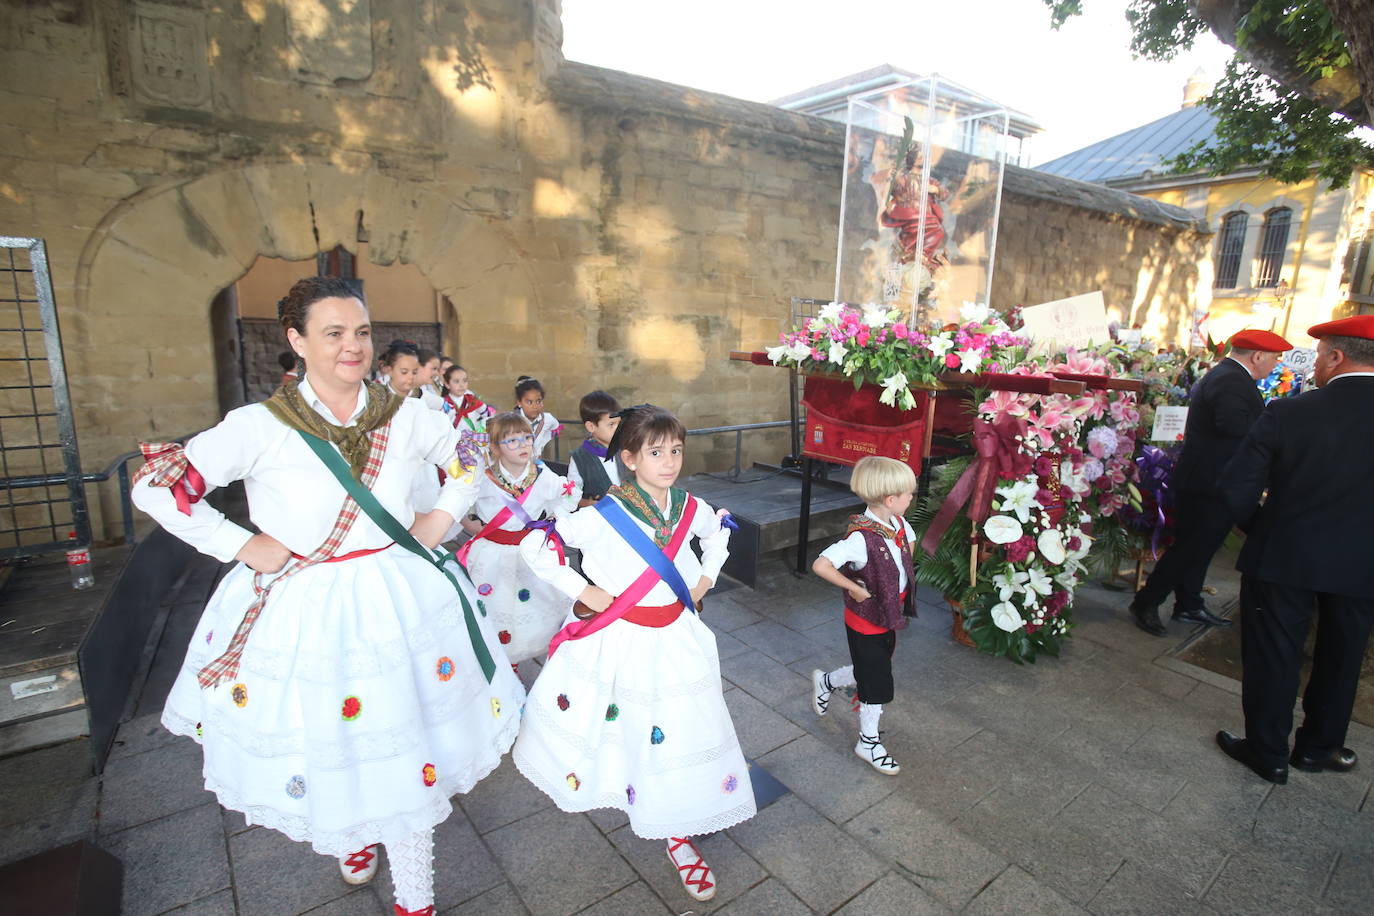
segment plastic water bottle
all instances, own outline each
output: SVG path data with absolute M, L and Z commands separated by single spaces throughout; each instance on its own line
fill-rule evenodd
M 66 560 L 74 589 L 81 590 L 93 587 L 95 583 L 91 565 L 89 548 L 78 546 L 73 542 L 73 546 L 66 551 Z M 74 531 L 69 533 L 69 541 L 75 542 L 77 536 Z

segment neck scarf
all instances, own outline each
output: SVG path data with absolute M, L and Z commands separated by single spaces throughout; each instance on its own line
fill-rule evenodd
M 889 527 L 865 514 L 851 517 L 846 534 L 859 530 L 870 530 L 887 539 L 892 540 L 903 550 L 908 546 L 904 528 L 898 518 L 894 516 L 895 527 Z
M 651 497 L 633 480 L 607 491 L 612 495 L 618 497 L 631 515 L 651 528 L 655 544 L 662 549 L 667 545 L 685 507 L 687 494 L 684 490 L 674 487 L 669 489 L 669 511 L 666 517 L 659 509 Z
M 504 467 L 489 468 L 487 473 L 492 482 L 505 492 L 513 496 L 518 497 L 535 482 L 539 473 L 539 468 L 536 462 L 530 461 L 525 473 L 519 482 L 513 483 L 507 481 Z
M 602 461 L 606 460 L 608 452 L 608 448 L 600 444 L 593 439 L 589 438 L 583 441 L 582 448 Z
M 367 393 L 367 403 L 362 413 L 352 426 L 339 426 L 329 422 L 307 404 L 300 393 L 297 379 L 277 389 L 263 404 L 277 420 L 292 429 L 305 432 L 335 444 L 348 462 L 353 476 L 360 481 L 371 447 L 368 436 L 372 432 L 390 422 L 404 399 L 378 384 L 365 382 Z

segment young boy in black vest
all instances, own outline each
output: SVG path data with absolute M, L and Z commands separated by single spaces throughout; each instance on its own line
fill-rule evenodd
M 854 752 L 883 774 L 896 775 L 901 769 L 883 745 L 878 725 L 883 705 L 892 701 L 894 693 L 891 659 L 896 643 L 896 630 L 907 627 L 906 616 L 915 616 L 915 590 L 912 551 L 914 533 L 903 517 L 912 500 L 917 480 L 909 465 L 891 458 L 866 457 L 854 466 L 850 489 L 868 505 L 865 513 L 851 517 L 845 538 L 822 551 L 812 566 L 813 573 L 845 590 L 844 617 L 852 664 L 828 673 L 817 669 L 812 672 L 813 708 L 818 715 L 825 715 L 832 690 L 856 685 L 859 699 L 859 739 Z
M 572 453 L 567 478 L 582 485 L 581 506 L 592 505 L 612 487 L 619 484 L 619 477 L 615 456 L 608 454 L 607 449 L 619 423 L 620 406 L 614 397 L 602 390 L 595 390 L 584 396 L 579 403 L 579 411 L 587 436 L 582 445 Z

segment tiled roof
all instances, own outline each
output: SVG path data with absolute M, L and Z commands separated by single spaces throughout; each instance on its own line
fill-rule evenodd
M 1037 170 L 1083 181 L 1105 182 L 1142 176 L 1147 171 L 1158 173 L 1166 172 L 1163 162 L 1213 137 L 1217 117 L 1204 107 L 1196 106 L 1182 109 L 1157 120 L 1036 166 Z

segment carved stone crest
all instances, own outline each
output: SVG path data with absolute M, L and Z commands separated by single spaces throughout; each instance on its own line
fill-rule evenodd
M 285 5 L 290 58 L 295 77 L 304 82 L 329 85 L 341 80 L 366 80 L 373 72 L 372 22 L 370 0 L 294 0 Z
M 186 109 L 208 109 L 211 98 L 204 13 L 194 10 L 145 2 L 134 2 L 132 9 L 132 29 L 129 37 L 130 79 L 136 100 L 149 104 Z

